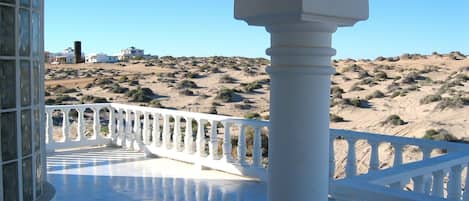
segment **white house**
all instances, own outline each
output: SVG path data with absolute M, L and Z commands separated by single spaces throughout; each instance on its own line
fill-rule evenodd
M 116 56 L 109 56 L 103 53 L 97 53 L 95 54 L 91 54 L 87 56 L 85 62 L 88 63 L 113 63 L 118 62 L 118 57 Z
M 144 50 L 142 49 L 138 49 L 134 47 L 132 47 L 122 50 L 121 51 L 118 57 L 119 60 L 127 60 L 131 58 L 139 57 L 143 57 L 144 55 Z
M 66 64 L 71 64 L 75 63 L 75 52 L 73 48 L 69 47 L 70 48 L 66 48 L 63 52 L 55 53 L 49 53 L 49 60 L 47 60 L 51 63 Z M 84 55 L 84 53 L 81 54 Z

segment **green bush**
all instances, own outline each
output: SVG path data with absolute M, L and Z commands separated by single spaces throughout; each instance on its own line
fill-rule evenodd
M 446 130 L 445 129 L 441 129 L 435 130 L 436 129 L 431 129 L 426 131 L 424 136 L 423 138 L 425 139 L 439 141 L 449 141 L 454 142 L 452 141 L 457 141 L 458 139 Z
M 196 88 L 198 87 L 196 83 L 190 80 L 184 80 L 180 81 L 177 85 L 177 88 L 182 89 Z
M 81 100 L 82 103 L 108 103 L 108 102 L 106 98 L 91 96 L 93 95 L 86 95 L 82 97 Z
M 129 89 L 125 87 L 121 87 L 119 84 L 116 83 L 112 84 L 109 88 L 109 89 L 112 93 L 116 93 L 121 94 L 125 93 L 129 91 Z
M 442 99 L 443 98 L 439 95 L 428 95 L 426 96 L 420 100 L 420 104 L 428 104 L 434 102 L 441 101 Z
M 244 116 L 245 118 L 250 119 L 261 119 L 261 115 L 259 113 L 249 112 L 250 113 L 246 113 Z
M 150 102 L 156 96 L 152 90 L 148 88 L 143 88 L 137 87 L 139 88 L 129 91 L 126 95 L 131 99 L 128 101 L 133 102 Z
M 242 88 L 243 86 L 243 90 L 245 93 L 249 93 L 254 92 L 255 89 L 259 89 L 263 87 L 262 86 L 258 81 L 253 81 L 255 82 L 241 84 Z
M 392 115 L 388 117 L 387 117 L 385 121 L 384 120 L 383 124 L 390 124 L 396 126 L 403 125 L 407 123 L 399 117 L 401 116 L 396 115 Z
M 366 95 L 366 99 L 370 100 L 374 98 L 381 98 L 385 97 L 385 94 L 382 92 L 378 90 L 375 91 L 371 94 L 367 96 Z
M 235 102 L 235 99 L 237 95 L 235 91 L 236 90 L 225 88 L 221 88 L 217 93 L 216 99 L 220 100 L 224 102 Z
M 235 83 L 237 80 L 234 78 L 226 74 L 224 75 L 219 79 L 219 83 Z
M 330 114 L 330 122 L 337 122 L 335 123 L 340 122 L 345 122 L 345 119 L 344 118 L 334 114 Z

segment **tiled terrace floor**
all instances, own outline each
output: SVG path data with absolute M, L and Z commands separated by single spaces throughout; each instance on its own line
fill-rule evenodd
M 47 164 L 48 168 L 48 181 L 56 188 L 56 201 L 63 201 L 161 201 L 262 201 L 266 200 L 266 185 L 252 180 L 216 171 L 206 170 L 198 170 L 192 165 L 162 158 L 145 158 L 142 153 L 132 152 L 121 149 L 102 148 L 97 149 L 61 152 L 49 155 Z

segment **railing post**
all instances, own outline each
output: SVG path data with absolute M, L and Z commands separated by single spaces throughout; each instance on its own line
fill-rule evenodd
M 218 135 L 217 137 L 218 131 L 217 133 L 218 127 L 217 127 L 218 122 L 216 121 L 211 120 L 210 122 L 211 128 L 209 145 L 209 158 L 216 160 L 218 159 Z
M 330 143 L 329 150 L 329 178 L 331 179 L 335 179 L 335 170 L 336 166 L 335 161 L 335 148 L 335 137 L 331 136 L 330 135 L 329 142 Z
M 461 185 L 462 169 L 463 169 L 461 165 L 456 165 L 450 168 L 450 172 L 448 184 L 448 194 L 447 198 L 451 200 L 460 200 L 461 196 L 461 189 L 462 191 Z
M 394 148 L 394 162 L 393 166 L 395 167 L 403 164 L 403 145 L 401 144 L 393 143 L 392 145 Z
M 433 148 L 427 147 L 421 147 L 422 154 L 423 156 L 423 160 L 429 159 L 431 157 L 431 153 L 433 150 Z
M 223 148 L 223 156 L 222 160 L 226 162 L 231 162 L 233 161 L 232 152 L 231 136 L 230 131 L 232 124 L 232 123 L 224 121 L 223 123 L 224 129 Z
M 142 141 L 143 140 L 142 133 L 140 117 L 141 114 L 140 111 L 134 110 L 134 136 L 138 141 Z
M 46 110 L 46 143 L 48 144 L 52 144 L 54 143 L 53 134 L 53 116 L 53 111 L 51 110 Z
M 115 110 L 111 107 L 108 108 L 109 112 L 109 121 L 108 125 L 109 135 L 108 137 L 110 138 L 112 143 L 115 143 L 117 139 L 116 134 L 116 121 Z
M 355 147 L 355 146 L 357 139 L 352 138 L 348 138 L 350 139 L 347 139 L 348 145 L 348 156 L 346 166 L 346 176 L 349 177 L 356 176 L 357 172 L 356 152 Z
M 155 113 L 152 114 L 153 118 L 152 133 L 152 146 L 155 147 L 159 146 L 161 144 L 160 141 L 160 129 L 159 118 L 159 114 Z
M 147 145 L 149 144 L 150 132 L 149 114 L 148 112 L 144 112 L 143 115 L 144 115 L 143 130 L 143 142 L 146 146 Z
M 95 140 L 99 137 L 100 133 L 100 112 L 101 108 L 93 108 L 93 137 L 92 135 L 91 139 Z
M 69 115 L 70 109 L 66 108 L 67 109 L 62 109 L 63 118 L 62 131 L 62 137 L 61 142 L 67 142 L 69 139 L 70 132 L 70 128 Z
M 254 138 L 252 154 L 253 153 L 252 159 L 253 161 L 252 165 L 255 167 L 261 167 L 262 163 L 262 143 L 261 128 L 256 126 L 254 129 Z
M 465 186 L 464 190 L 463 199 L 461 200 L 465 201 L 469 201 L 469 164 L 466 164 L 466 169 Z
M 181 138 L 181 125 L 180 123 L 181 117 L 177 115 L 173 116 L 174 120 L 173 137 L 173 145 L 172 149 L 177 152 L 181 151 L 180 150 Z
M 369 139 L 368 143 L 370 144 L 371 148 L 370 166 L 370 169 L 373 170 L 379 170 L 380 166 L 379 168 L 380 163 L 379 156 L 379 147 L 380 143 L 379 142 L 371 141 Z
M 124 132 L 125 134 L 124 128 L 124 124 L 123 109 L 118 108 L 118 118 L 117 122 L 118 126 L 117 125 L 118 131 L 118 136 L 116 138 L 116 145 L 118 141 L 120 141 L 122 146 L 124 145 L 124 140 L 123 142 L 124 136 Z
M 132 119 L 131 115 L 132 111 L 129 109 L 126 110 L 125 129 L 125 134 L 123 140 L 123 142 L 126 148 L 130 149 L 133 143 L 131 140 L 132 140 Z
M 193 119 L 189 117 L 186 117 L 186 126 L 184 140 L 184 149 L 185 153 L 190 154 L 191 154 L 194 152 L 193 149 L 193 136 L 192 125 L 192 121 Z
M 85 108 L 78 108 L 77 111 L 78 115 L 77 126 L 77 132 L 78 136 L 77 137 L 77 141 L 85 140 L 85 125 L 84 118 Z
M 413 177 L 412 179 L 414 183 L 414 190 L 413 190 L 414 192 L 423 194 L 425 189 L 424 190 L 425 184 L 424 179 L 424 175 L 420 175 L 420 176 Z
M 196 152 L 197 156 L 204 156 L 205 154 L 205 131 L 204 126 L 205 120 L 201 119 L 197 119 L 198 127 L 197 132 L 196 143 L 197 149 L 196 147 Z
M 445 171 L 443 170 L 440 170 L 433 172 L 433 180 L 432 193 L 431 195 L 435 197 L 438 197 L 443 198 L 444 196 L 444 181 Z
M 240 132 L 238 138 L 238 145 L 237 149 L 238 157 L 238 163 L 243 166 L 247 165 L 246 160 L 246 141 L 245 126 L 242 124 L 239 125 Z
M 170 116 L 168 114 L 164 114 L 163 117 L 163 127 L 162 142 L 162 147 L 165 149 L 169 149 L 170 137 L 170 120 L 169 122 Z

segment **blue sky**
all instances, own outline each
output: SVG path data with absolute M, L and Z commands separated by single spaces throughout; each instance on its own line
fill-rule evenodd
M 82 40 L 85 53 L 103 52 L 113 54 L 126 47 L 133 46 L 145 49 L 146 53 L 159 55 L 188 56 L 210 56 L 215 55 L 232 56 L 265 57 L 265 49 L 269 47 L 269 36 L 263 27 L 252 27 L 241 21 L 233 20 L 233 0 L 129 0 L 87 0 L 71 1 L 65 0 L 46 0 L 45 39 L 46 50 L 56 52 L 72 45 L 74 40 Z M 337 58 L 374 58 L 378 56 L 395 56 L 405 53 L 420 53 L 427 54 L 436 51 L 444 53 L 457 50 L 469 55 L 469 0 L 370 0 L 370 20 L 361 22 L 351 28 L 340 28 L 334 36 L 333 46 L 338 50 Z

